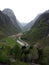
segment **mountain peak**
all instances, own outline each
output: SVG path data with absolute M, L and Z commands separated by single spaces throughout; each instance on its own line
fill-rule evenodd
M 7 8 L 2 11 L 5 12 L 6 12 L 10 14 L 14 14 L 13 10 L 8 8 Z
M 20 29 L 20 27 L 18 23 L 18 21 L 13 11 L 14 10 L 12 10 L 8 8 L 7 8 L 3 10 L 3 13 L 9 16 L 10 19 L 15 27 Z

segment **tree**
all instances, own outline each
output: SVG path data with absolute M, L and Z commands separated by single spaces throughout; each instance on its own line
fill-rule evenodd
M 12 54 L 14 54 L 15 59 L 17 58 L 21 58 L 19 57 L 20 55 L 21 50 L 20 47 L 17 45 L 16 44 L 12 50 Z
M 49 46 L 46 46 L 43 50 L 43 57 L 42 64 L 47 65 L 49 65 Z

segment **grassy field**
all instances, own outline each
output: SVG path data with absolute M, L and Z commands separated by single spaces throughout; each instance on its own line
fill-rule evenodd
M 12 47 L 16 46 L 14 45 L 19 45 L 21 48 L 21 45 L 16 42 L 17 41 L 12 39 L 12 38 L 7 37 L 5 38 L 0 42 L 0 46 L 5 45 Z

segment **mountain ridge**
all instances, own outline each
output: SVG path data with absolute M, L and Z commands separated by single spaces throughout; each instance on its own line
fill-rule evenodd
M 15 14 L 14 13 L 11 9 L 7 8 L 2 11 L 2 12 L 8 16 L 9 16 L 9 17 L 16 28 L 19 28 L 20 31 L 20 27 L 18 23 L 19 22 L 16 18 Z
M 20 30 L 14 26 L 11 20 L 8 15 L 4 14 L 1 10 L 0 12 L 0 30 L 3 31 L 6 35 L 10 35 L 15 34 L 19 32 L 20 32 Z
M 26 41 L 28 41 L 30 43 L 36 42 L 40 39 L 47 36 L 49 33 L 49 13 L 45 13 L 45 12 L 41 14 L 36 21 L 29 31 L 25 34 L 24 35 L 22 38 L 23 39 Z

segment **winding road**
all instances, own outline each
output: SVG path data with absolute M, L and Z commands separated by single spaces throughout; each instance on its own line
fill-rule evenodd
M 17 41 L 17 43 L 18 43 L 23 46 L 27 46 L 25 47 L 29 46 L 29 44 L 21 39 L 21 37 L 19 37 Z
M 21 36 L 24 34 L 22 33 L 17 33 L 19 34 L 8 36 L 11 38 L 16 39 L 17 36 L 19 38 L 15 41 L 18 43 L 22 46 L 27 46 L 25 47 L 29 46 L 29 44 L 21 39 Z

